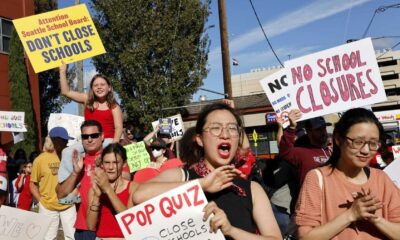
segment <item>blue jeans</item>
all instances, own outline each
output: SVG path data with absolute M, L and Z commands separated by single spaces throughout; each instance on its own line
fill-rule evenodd
M 284 236 L 286 232 L 290 219 L 290 217 L 285 208 L 283 208 L 271 203 L 271 206 L 275 217 L 280 229 L 282 236 Z
M 76 229 L 74 236 L 75 240 L 95 240 L 96 238 L 96 232 L 94 231 L 84 230 Z

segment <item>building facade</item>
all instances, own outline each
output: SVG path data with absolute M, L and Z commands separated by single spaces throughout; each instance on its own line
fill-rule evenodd
M 34 0 L 1 0 L 0 3 L 0 87 L 0 111 L 12 111 L 12 104 L 10 100 L 10 90 L 9 75 L 8 71 L 9 67 L 9 45 L 11 36 L 11 32 L 13 27 L 12 20 L 26 16 L 34 15 Z M 27 73 L 28 71 L 30 89 L 33 102 L 33 108 L 34 108 L 38 132 L 40 133 L 40 109 L 39 86 L 38 78 L 27 58 L 26 57 Z M 6 132 L 2 132 L 0 140 L 3 145 L 13 145 L 13 139 L 11 133 Z M 40 142 L 40 136 L 37 137 L 38 143 Z

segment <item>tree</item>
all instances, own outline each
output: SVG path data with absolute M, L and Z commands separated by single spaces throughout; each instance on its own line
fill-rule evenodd
M 40 103 L 41 115 L 40 113 L 41 123 L 41 136 L 44 137 L 47 135 L 48 131 L 47 126 L 49 117 L 51 113 L 57 113 L 61 112 L 63 105 L 71 101 L 69 99 L 60 96 L 59 73 L 57 69 L 51 69 L 38 74 L 39 83 Z M 38 14 L 50 11 L 56 10 L 58 7 L 58 0 L 34 0 L 35 14 Z M 70 83 L 75 77 L 75 67 L 69 70 L 67 75 Z
M 25 140 L 14 145 L 12 149 L 22 148 L 28 153 L 33 152 L 36 148 L 37 131 L 32 99 L 30 88 L 29 80 L 27 72 L 22 43 L 20 41 L 16 31 L 13 28 L 12 32 L 10 42 L 9 70 L 10 92 L 11 103 L 12 107 L 12 111 L 16 111 L 25 112 L 25 121 L 28 131 L 25 135 Z
M 149 123 L 161 117 L 176 113 L 176 111 L 162 111 L 166 107 L 185 105 L 201 85 L 208 72 L 206 66 L 209 49 L 209 41 L 206 24 L 210 9 L 209 5 L 210 1 L 178 0 L 163 0 L 143 1 L 121 0 L 93 0 L 92 4 L 95 11 L 95 23 L 107 52 L 106 54 L 93 58 L 97 71 L 110 77 L 114 88 L 118 93 L 129 120 L 133 122 L 138 126 L 147 129 L 151 127 Z

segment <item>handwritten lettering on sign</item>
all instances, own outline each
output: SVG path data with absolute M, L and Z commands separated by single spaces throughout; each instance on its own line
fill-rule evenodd
M 24 240 L 28 239 L 35 240 L 43 240 L 46 233 L 50 223 L 50 218 L 44 215 L 36 213 L 15 208 L 9 207 L 3 205 L 0 209 L 0 239 L 5 240 Z
M 216 234 L 209 232 L 209 220 L 203 221 L 204 212 L 202 211 L 207 201 L 198 181 L 196 180 L 185 184 L 181 186 L 134 207 L 121 213 L 116 216 L 117 220 L 126 239 L 169 239 L 191 239 L 202 240 L 206 239 L 221 240 L 225 238 L 219 230 Z

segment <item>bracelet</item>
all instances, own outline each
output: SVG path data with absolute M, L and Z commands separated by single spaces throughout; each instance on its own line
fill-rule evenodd
M 98 212 L 99 210 L 99 206 L 96 206 L 92 205 L 91 207 L 90 205 L 90 209 L 89 207 L 90 211 L 94 212 Z M 92 208 L 95 207 L 95 209 Z

